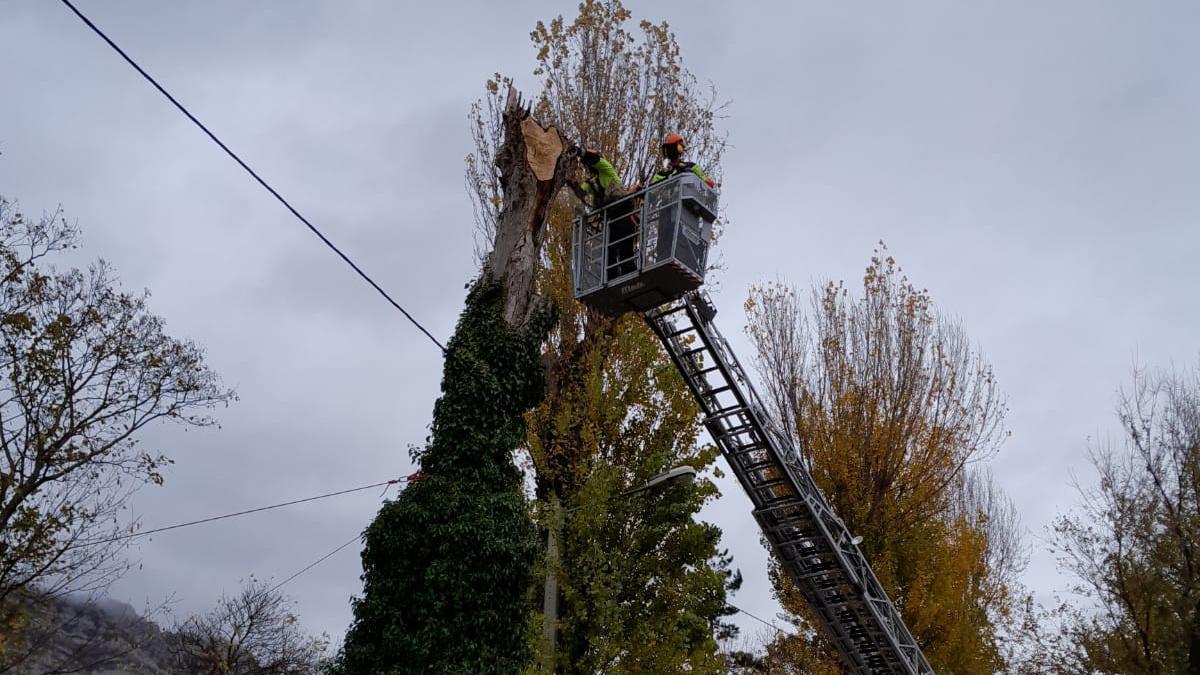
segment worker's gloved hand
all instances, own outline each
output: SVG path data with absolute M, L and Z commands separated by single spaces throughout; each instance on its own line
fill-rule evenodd
M 586 203 L 587 201 L 587 194 L 582 188 L 577 180 L 572 179 L 568 179 L 565 184 L 580 201 Z

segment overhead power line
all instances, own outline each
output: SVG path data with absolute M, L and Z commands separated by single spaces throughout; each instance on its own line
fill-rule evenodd
M 730 603 L 726 603 L 728 606 L 737 611 L 748 616 L 753 619 L 778 632 L 788 636 L 794 636 L 794 634 L 789 631 L 784 630 L 780 628 L 773 623 L 769 622 L 750 612 Z
M 270 588 L 269 592 L 273 592 L 310 570 L 352 544 L 358 541 L 363 537 L 360 533 L 339 546 Z M 421 480 L 425 477 L 420 470 L 404 479 L 411 483 L 413 480 Z M 390 487 L 390 485 L 400 481 L 392 481 L 388 483 L 380 497 L 382 497 Z
M 273 592 L 298 577 L 310 570 L 347 547 L 360 540 L 361 534 L 356 534 L 355 536 L 320 558 L 295 573 L 272 587 L 269 592 Z
M 286 208 L 396 309 L 403 315 L 444 353 L 446 349 L 433 335 L 352 260 L 294 207 L 171 94 L 150 75 L 73 4 L 68 0 L 60 1 L 114 50 L 145 79 L 153 86 L 264 188 Z
M 261 507 L 201 519 L 122 535 L 96 541 L 84 542 L 71 546 L 67 550 L 137 538 L 167 531 L 275 509 L 307 502 L 310 502 L 384 486 L 390 486 L 409 479 L 401 478 L 319 495 Z

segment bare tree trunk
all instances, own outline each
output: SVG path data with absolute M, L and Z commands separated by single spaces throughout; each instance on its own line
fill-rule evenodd
M 555 126 L 543 126 L 532 118 L 516 90 L 510 86 L 503 116 L 504 140 L 495 160 L 502 177 L 503 198 L 492 249 L 484 266 L 486 278 L 501 282 L 504 288 L 503 318 L 512 326 L 524 326 L 541 303 L 535 297 L 534 283 L 538 266 L 546 219 L 550 202 L 564 184 L 574 167 L 571 154 L 566 150 L 570 145 Z

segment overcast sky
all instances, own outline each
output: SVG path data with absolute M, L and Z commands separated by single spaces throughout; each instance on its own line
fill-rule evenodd
M 750 283 L 778 278 L 801 284 L 841 278 L 856 286 L 876 242 L 883 239 L 917 286 L 928 288 L 942 313 L 957 317 L 991 363 L 1010 400 L 1012 435 L 991 467 L 1021 512 L 1034 553 L 1025 581 L 1043 599 L 1062 583 L 1040 537 L 1054 516 L 1074 502 L 1071 472 L 1087 480 L 1087 440 L 1113 434 L 1116 393 L 1135 365 L 1195 364 L 1200 353 L 1197 268 L 1200 210 L 1200 4 L 1189 2 L 1021 2 L 803 3 L 663 2 L 629 2 L 637 17 L 671 22 L 691 70 L 731 100 L 722 201 L 732 224 L 720 245 L 727 268 L 717 298 L 721 328 L 748 361 L 741 306 Z M 152 527 L 389 479 L 412 471 L 405 447 L 424 440 L 441 373 L 438 351 L 58 3 L 47 0 L 0 0 L 0 192 L 33 215 L 61 206 L 83 229 L 82 255 L 110 260 L 129 289 L 149 288 L 171 331 L 206 346 L 211 364 L 241 396 L 221 417 L 221 430 L 155 429 L 147 436 L 176 460 L 165 486 L 141 491 L 133 511 Z M 528 33 L 535 21 L 574 11 L 574 3 L 184 2 L 78 0 L 80 7 L 442 339 L 449 336 L 473 271 L 471 207 L 463 188 L 463 157 L 471 150 L 466 112 L 492 72 L 512 74 L 526 91 L 536 91 Z M 282 579 L 346 541 L 370 521 L 380 502 L 374 491 L 159 535 L 134 547 L 140 565 L 112 590 L 137 606 L 173 595 L 180 613 L 201 610 L 248 576 Z M 358 547 L 353 546 L 288 585 L 306 627 L 341 639 L 359 583 Z M 748 499 L 727 479 L 724 496 L 705 513 L 721 527 L 747 582 L 733 602 L 763 617 L 776 612 Z

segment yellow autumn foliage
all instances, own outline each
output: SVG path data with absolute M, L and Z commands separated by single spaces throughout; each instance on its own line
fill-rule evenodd
M 995 453 L 1006 434 L 1003 425 L 1006 408 L 990 367 L 974 349 L 960 327 L 939 317 L 927 292 L 912 285 L 882 246 L 865 271 L 861 297 L 854 298 L 844 284 L 829 284 L 814 290 L 807 303 L 794 288 L 776 282 L 753 288 L 746 303 L 749 334 L 757 349 L 757 366 L 772 405 L 834 509 L 854 533 L 863 537 L 862 549 L 937 673 L 995 673 L 1005 666 L 1000 636 L 1019 600 L 1015 579 L 1023 560 L 1012 504 L 996 491 L 979 464 Z M 781 638 L 769 647 L 770 672 L 838 673 L 842 667 L 800 598 L 775 567 L 773 573 L 779 598 L 793 616 L 799 637 Z

